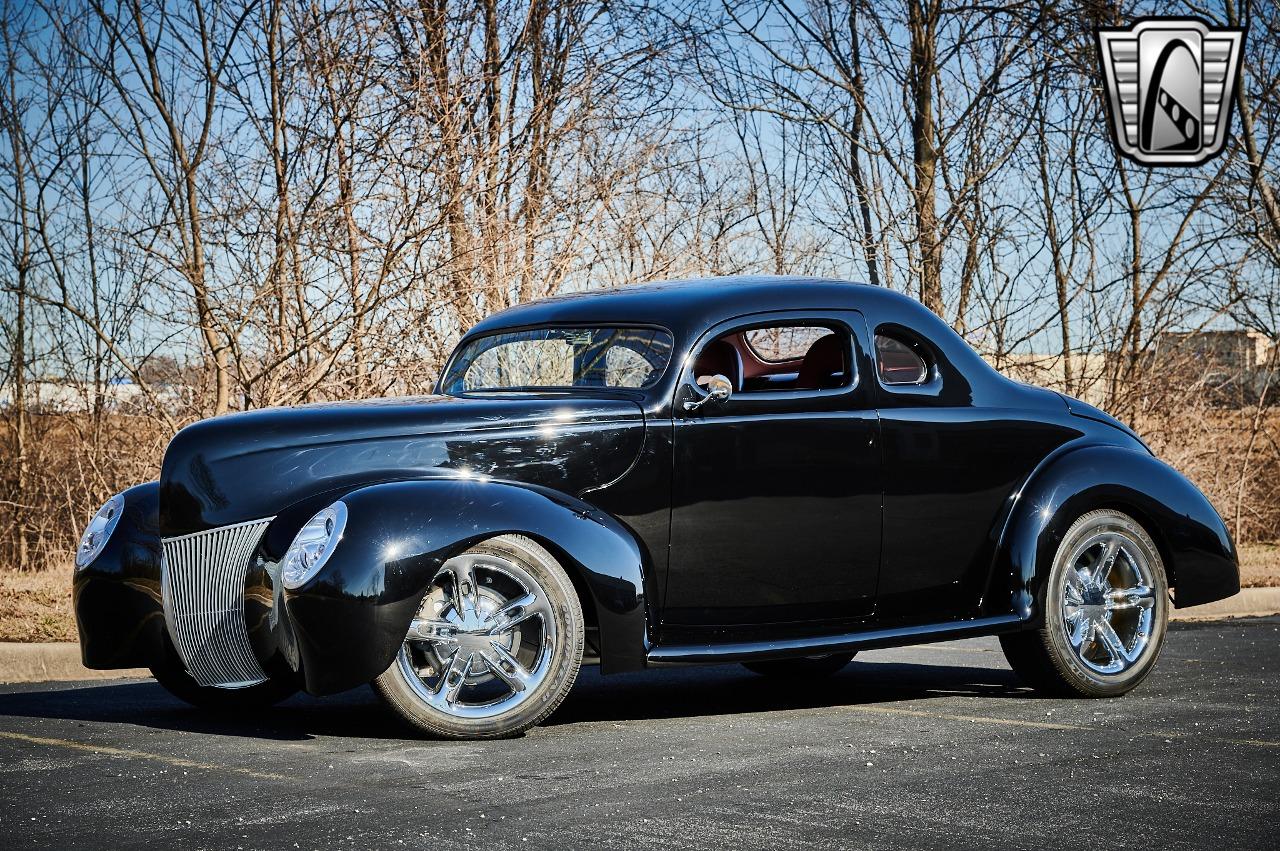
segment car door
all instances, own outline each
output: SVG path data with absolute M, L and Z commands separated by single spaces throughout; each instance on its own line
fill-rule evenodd
M 677 389 L 673 415 L 673 490 L 670 555 L 663 634 L 716 627 L 727 641 L 739 626 L 758 636 L 760 629 L 786 630 L 799 626 L 844 624 L 868 616 L 874 605 L 881 541 L 881 479 L 877 416 L 865 384 L 870 366 L 865 321 L 856 311 L 789 312 L 740 319 L 711 329 L 694 350 Z M 818 343 L 830 354 L 843 350 L 845 373 L 805 378 L 808 361 L 762 365 L 747 341 L 751 335 L 805 327 L 828 328 L 834 338 Z M 735 342 L 737 355 L 744 360 L 729 399 L 686 410 L 706 398 L 696 387 L 700 362 L 712 371 L 734 370 L 733 354 L 720 343 Z

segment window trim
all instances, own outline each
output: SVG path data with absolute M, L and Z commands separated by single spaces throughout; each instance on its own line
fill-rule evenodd
M 940 366 L 941 358 L 933 345 L 922 335 L 905 326 L 892 322 L 877 324 L 871 331 L 871 357 L 877 385 L 881 391 L 891 394 L 924 394 L 936 397 L 941 391 L 942 375 Z M 880 375 L 880 364 L 879 351 L 875 341 L 877 336 L 886 336 L 906 345 L 921 357 L 926 366 L 926 376 L 918 382 L 894 384 L 885 382 Z
M 730 318 L 713 325 L 696 338 L 682 364 L 672 395 L 672 411 L 680 418 L 697 418 L 708 413 L 703 411 L 685 412 L 679 402 L 686 388 L 692 388 L 699 398 L 705 394 L 694 384 L 693 365 L 703 348 L 712 341 L 728 335 L 764 326 L 797 324 L 831 327 L 834 332 L 845 332 L 851 374 L 849 383 L 839 388 L 791 389 L 734 392 L 727 404 L 748 407 L 767 407 L 767 403 L 801 403 L 822 399 L 835 400 L 865 391 L 858 355 L 860 348 L 854 344 L 859 335 L 855 323 L 860 320 L 866 328 L 866 318 L 860 310 L 844 307 L 769 311 Z M 751 410 L 738 410 L 727 416 L 751 415 Z

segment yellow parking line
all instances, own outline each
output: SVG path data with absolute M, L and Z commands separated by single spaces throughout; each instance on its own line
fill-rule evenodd
M 982 716 L 938 713 L 895 707 L 872 705 L 849 705 L 847 709 L 860 712 L 928 718 L 936 720 L 945 720 L 1072 732 L 1102 731 L 1106 729 L 1085 725 Z M 1280 741 L 1243 738 L 1234 738 L 1165 731 L 1137 731 L 1131 735 L 1167 739 L 1178 739 L 1197 740 L 1221 744 L 1230 744 L 1269 748 L 1280 748 Z
M 1280 742 L 1276 741 L 1252 739 L 1239 739 L 1220 737 L 1201 737 L 1206 740 L 1218 743 L 1231 744 L 1240 744 L 1252 746 L 1272 748 L 1280 748 Z M 1189 738 L 1198 738 L 1193 736 Z
M 140 751 L 54 738 L 35 736 L 9 731 L 0 731 L 0 737 L 30 743 L 121 757 L 151 760 L 165 763 L 175 767 L 229 772 L 266 780 L 283 780 L 288 779 L 282 775 L 238 767 L 197 761 Z
M 846 708 L 862 712 L 923 717 L 933 719 L 995 724 L 1053 730 L 1066 730 L 1075 731 L 1089 728 L 1067 724 L 992 717 L 937 713 L 893 707 L 866 705 L 853 705 Z

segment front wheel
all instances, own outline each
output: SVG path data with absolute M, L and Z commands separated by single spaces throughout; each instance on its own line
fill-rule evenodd
M 418 729 L 439 738 L 482 739 L 514 736 L 539 723 L 563 701 L 578 675 L 583 654 L 585 627 L 581 605 L 569 577 L 546 549 L 527 537 L 507 534 L 484 542 L 444 563 L 433 579 L 394 662 L 372 684 L 389 708 Z
M 1057 551 L 1048 576 L 1042 629 L 1001 636 L 1001 645 L 1012 668 L 1027 683 L 1048 693 L 1081 697 L 1111 697 L 1129 692 L 1149 674 L 1160 652 L 1166 631 L 1169 603 L 1167 580 L 1160 554 L 1147 532 L 1131 516 L 1106 508 L 1084 514 L 1069 529 Z

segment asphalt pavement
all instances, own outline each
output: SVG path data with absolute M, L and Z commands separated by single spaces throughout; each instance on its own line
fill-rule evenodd
M 587 668 L 566 703 L 547 723 L 519 739 L 484 743 L 433 742 L 412 737 L 364 688 L 324 700 L 297 696 L 274 710 L 230 719 L 186 708 L 149 680 L 0 686 L 0 849 L 39 847 L 562 849 L 1061 848 L 1276 848 L 1280 838 L 1280 617 L 1243 620 L 1175 624 L 1153 676 L 1126 698 L 1096 701 L 1041 698 L 1020 685 L 990 638 L 864 653 L 839 675 L 819 682 L 783 683 L 757 677 L 736 666 L 657 670 L 605 678 Z

